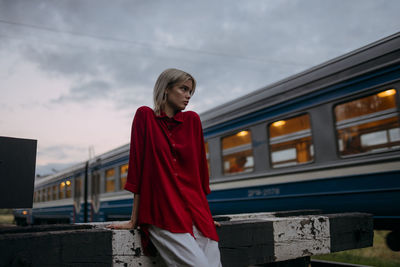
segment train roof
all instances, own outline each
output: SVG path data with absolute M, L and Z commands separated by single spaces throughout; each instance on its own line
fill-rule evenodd
M 50 183 L 55 181 L 73 176 L 84 170 L 86 161 L 81 163 L 76 164 L 64 169 L 54 174 L 35 180 L 35 186 L 38 186 Z M 103 162 L 113 158 L 129 151 L 129 143 L 106 152 L 96 156 L 94 158 L 89 160 L 89 164 L 93 164 L 97 162 Z
M 43 177 L 44 178 L 35 179 L 35 186 L 39 186 L 44 184 L 48 184 L 50 182 L 58 180 L 61 178 L 66 178 L 71 176 L 75 174 L 80 170 L 84 169 L 85 167 L 85 162 L 81 162 L 83 163 L 79 163 L 66 168 L 53 174 Z
M 347 79 L 365 72 L 367 68 L 355 68 L 358 66 L 365 64 L 374 59 L 380 58 L 400 51 L 400 32 L 394 34 L 365 46 L 330 60 L 267 86 L 218 106 L 200 114 L 204 129 L 245 115 L 265 108 L 300 96 L 320 89 L 338 81 Z M 368 67 L 370 71 L 378 64 L 379 66 L 392 64 L 399 61 L 400 57 L 398 56 L 387 57 L 379 62 Z M 341 75 L 337 75 L 340 71 Z

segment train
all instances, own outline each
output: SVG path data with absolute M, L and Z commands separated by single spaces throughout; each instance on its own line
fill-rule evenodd
M 375 229 L 391 230 L 393 235 L 398 237 L 400 232 L 400 77 L 400 32 L 299 73 L 216 107 L 200 114 L 203 128 L 210 178 L 211 193 L 207 196 L 213 215 L 291 210 L 315 209 L 328 213 L 351 212 L 364 212 L 373 214 Z M 131 193 L 123 190 L 128 171 L 129 143 L 35 182 L 33 209 L 13 211 L 17 224 L 54 223 L 72 223 L 125 220 L 130 218 L 133 198 Z

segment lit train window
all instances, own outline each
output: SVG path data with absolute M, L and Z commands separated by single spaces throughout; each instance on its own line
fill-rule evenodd
M 251 132 L 248 130 L 243 130 L 233 135 L 226 137 L 222 138 L 222 146 L 223 166 L 223 170 L 224 174 L 233 174 L 253 171 L 254 165 L 253 154 L 251 140 Z
M 123 190 L 127 180 L 128 166 L 128 164 L 123 164 L 125 165 L 120 166 L 120 190 Z
M 53 185 L 52 188 L 52 200 L 56 200 L 57 198 L 57 185 Z
M 339 152 L 341 156 L 383 151 L 400 148 L 400 135 L 399 114 L 396 109 L 396 89 L 389 89 L 372 95 L 341 104 L 337 105 L 334 110 L 335 113 Z
M 72 191 L 71 189 L 72 185 L 70 180 L 68 180 L 65 182 L 66 186 L 66 198 L 71 198 L 72 196 Z
M 115 190 L 115 178 L 114 180 L 115 173 L 115 169 L 113 168 L 105 170 L 105 174 L 106 192 L 114 192 Z
M 313 161 L 314 152 L 312 142 L 309 114 L 305 114 L 290 119 L 275 121 L 269 125 L 269 135 L 270 155 L 272 167 L 276 168 L 297 165 Z
M 66 186 L 65 182 L 61 182 L 59 185 L 59 199 L 64 199 L 65 197 L 65 186 Z
M 210 169 L 209 154 L 209 147 L 208 142 L 205 142 L 205 150 L 207 162 L 208 170 L 209 176 L 210 174 Z

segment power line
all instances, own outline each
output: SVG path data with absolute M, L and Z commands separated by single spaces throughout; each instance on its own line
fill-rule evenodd
M 192 49 L 183 47 L 179 47 L 168 45 L 145 42 L 135 41 L 112 37 L 92 34 L 85 33 L 74 31 L 60 30 L 60 29 L 43 26 L 36 25 L 0 19 L 0 23 L 7 24 L 15 26 L 31 28 L 50 32 L 67 34 L 72 35 L 84 37 L 115 42 L 123 43 L 145 47 L 159 47 L 181 51 L 193 53 L 198 53 L 231 58 L 233 57 L 236 58 L 249 61 L 254 61 L 263 63 L 270 62 L 277 64 L 293 65 L 302 66 L 306 66 L 306 65 L 293 62 L 286 62 L 274 60 L 258 58 L 250 57 L 234 54 L 219 52 L 197 49 Z

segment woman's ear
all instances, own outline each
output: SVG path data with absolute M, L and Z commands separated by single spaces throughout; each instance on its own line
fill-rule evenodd
M 163 99 L 166 99 L 168 94 L 169 88 L 166 88 L 164 92 Z

